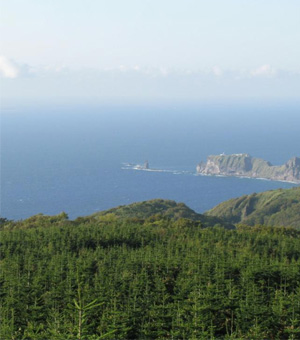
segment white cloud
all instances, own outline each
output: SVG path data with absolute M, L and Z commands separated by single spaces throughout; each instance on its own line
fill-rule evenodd
M 15 78 L 26 77 L 31 77 L 35 75 L 37 71 L 33 68 L 26 64 L 21 64 L 16 62 L 12 59 L 0 55 L 0 78 L 17 79 Z
M 265 64 L 252 71 L 251 72 L 251 76 L 254 77 L 272 77 L 276 75 L 276 70 L 268 64 Z
M 9 60 L 9 59 L 3 56 L 0 56 L 0 74 L 5 78 L 9 78 L 13 79 L 18 77 L 20 72 L 20 70 L 18 66 L 13 60 Z
M 48 65 L 32 66 L 14 61 L 3 56 L 0 56 L 0 77 L 13 79 L 18 78 L 24 78 L 51 79 L 52 82 L 55 79 L 64 79 L 64 81 L 73 81 L 76 79 L 85 80 L 88 82 L 105 82 L 114 81 L 114 83 L 137 82 L 151 82 L 160 79 L 164 82 L 184 82 L 184 84 L 201 84 L 216 83 L 219 85 L 231 83 L 248 84 L 261 83 L 266 79 L 283 79 L 290 82 L 299 81 L 300 77 L 299 71 L 293 71 L 276 69 L 267 63 L 257 68 L 249 69 L 236 69 L 230 70 L 216 65 L 206 69 L 183 69 L 169 68 L 161 66 L 154 67 L 137 65 L 131 66 L 123 65 L 113 68 L 100 68 L 96 69 L 92 68 L 86 68 L 70 69 L 63 65 Z

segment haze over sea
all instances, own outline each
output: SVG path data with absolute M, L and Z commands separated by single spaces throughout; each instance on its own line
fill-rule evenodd
M 70 218 L 86 215 L 109 208 L 134 202 L 156 198 L 172 199 L 186 204 L 197 212 L 204 212 L 224 200 L 246 194 L 279 188 L 291 188 L 293 184 L 273 181 L 219 177 L 195 176 L 196 164 L 211 154 L 248 153 L 255 157 L 260 157 L 270 161 L 275 165 L 284 163 L 293 156 L 300 156 L 300 107 L 299 103 L 232 103 L 183 104 L 96 105 L 57 105 L 51 104 L 7 107 L 2 109 L 1 127 L 1 216 L 11 219 L 22 219 L 38 213 L 55 214 L 64 211 L 68 213 Z M 122 169 L 124 163 L 144 164 L 145 159 L 149 161 L 151 168 L 170 170 L 175 172 L 148 172 Z

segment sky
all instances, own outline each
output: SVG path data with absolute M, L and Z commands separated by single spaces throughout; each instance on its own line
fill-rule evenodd
M 297 98 L 300 91 L 300 0 L 290 0 L 159 0 L 0 0 L 0 70 L 2 99 L 22 99 L 57 98 L 110 99 L 119 98 L 132 100 L 157 98 L 186 100 L 230 98 Z

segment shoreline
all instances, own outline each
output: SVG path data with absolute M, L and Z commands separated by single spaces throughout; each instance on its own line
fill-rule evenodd
M 208 174 L 198 173 L 197 171 L 196 175 L 202 176 L 221 177 L 231 177 L 245 179 L 251 179 L 262 180 L 280 182 L 293 184 L 300 185 L 300 181 L 292 181 L 275 179 L 271 178 L 267 178 L 250 176 L 237 175 L 219 174 Z
M 282 180 L 270 178 L 259 177 L 249 176 L 238 175 L 218 174 L 208 174 L 200 173 L 196 172 L 194 173 L 187 171 L 170 170 L 162 169 L 150 169 L 136 168 L 136 166 L 125 166 L 120 168 L 123 170 L 134 170 L 139 171 L 156 172 L 165 173 L 188 174 L 192 174 L 196 176 L 202 176 L 219 177 L 223 177 L 221 178 L 227 177 L 231 177 L 243 179 L 254 179 L 259 180 L 270 181 L 286 183 L 298 185 L 300 185 L 300 181 L 294 181 Z

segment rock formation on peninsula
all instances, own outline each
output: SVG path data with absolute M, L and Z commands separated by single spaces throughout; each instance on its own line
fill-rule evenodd
M 271 163 L 262 159 L 253 157 L 248 154 L 234 154 L 228 155 L 222 154 L 220 155 L 212 155 L 207 158 L 207 162 L 202 162 L 197 165 L 197 173 L 204 175 L 215 175 L 228 176 L 243 177 L 260 178 L 281 181 L 285 181 L 297 183 L 300 183 L 300 157 L 294 157 L 284 164 L 276 166 L 271 164 Z

